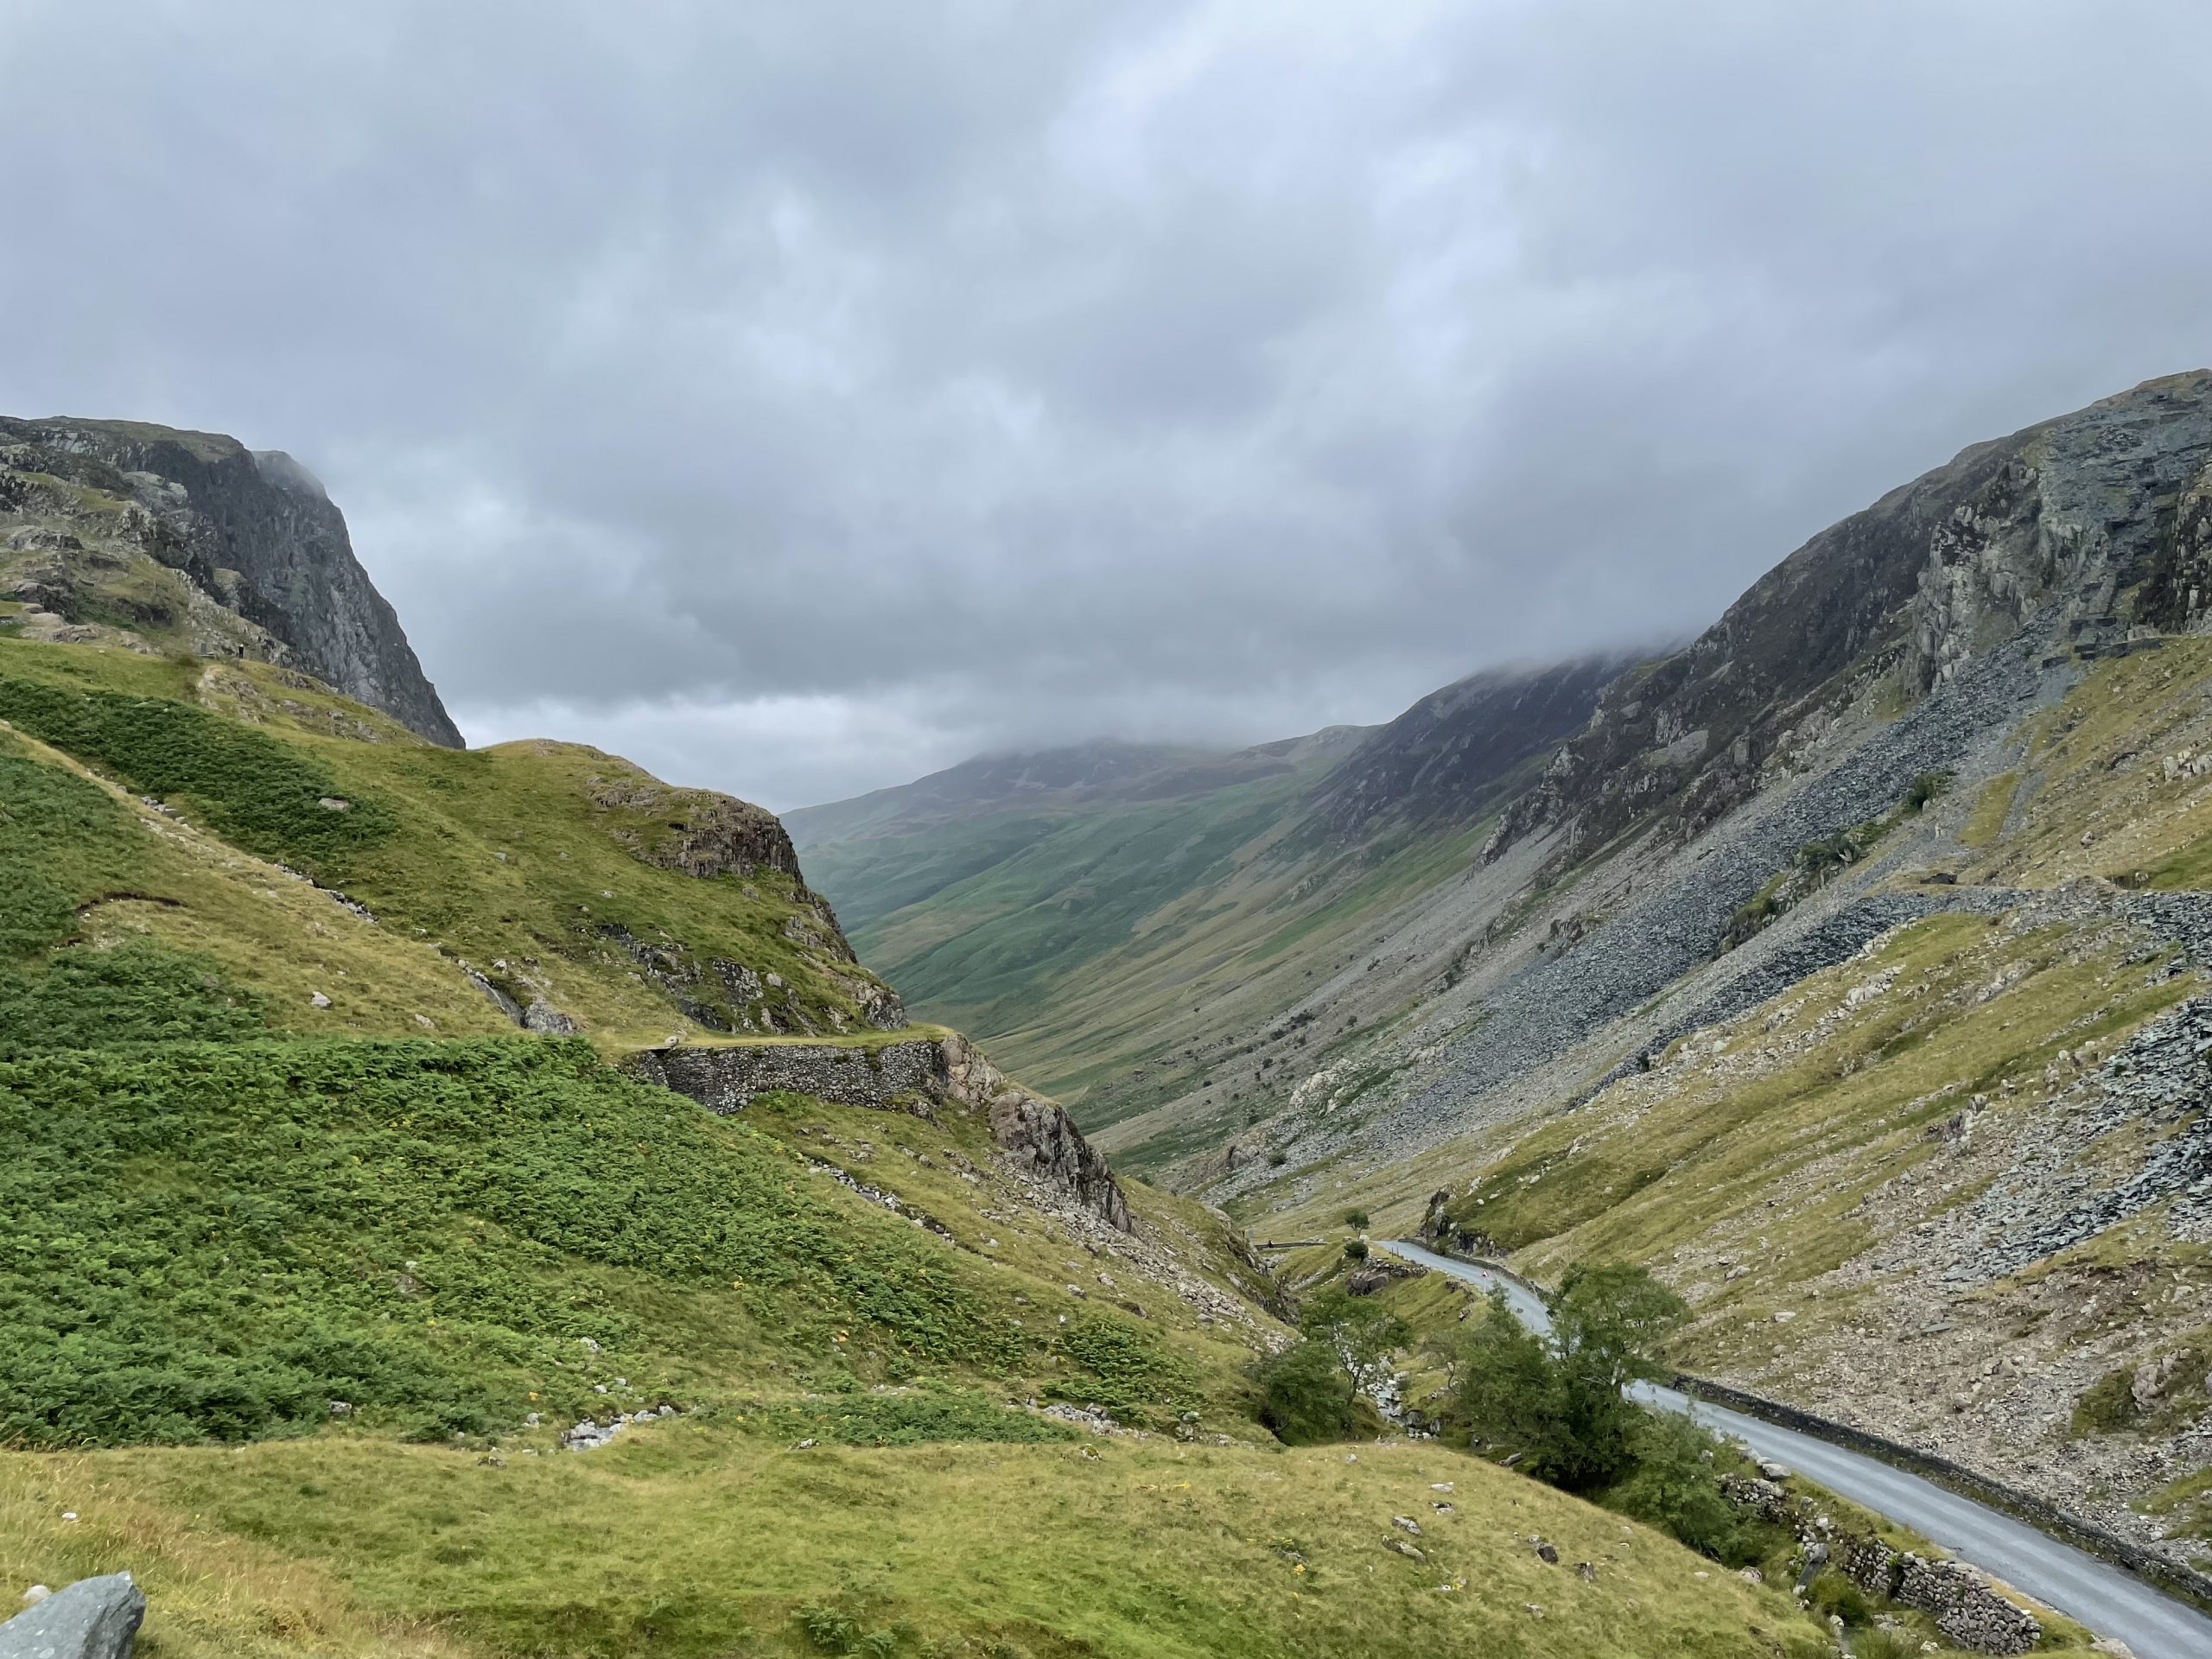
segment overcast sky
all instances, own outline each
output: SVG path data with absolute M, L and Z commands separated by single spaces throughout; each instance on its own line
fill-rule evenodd
M 296 455 L 322 478 L 471 741 L 568 735 L 783 809 L 900 781 L 982 750 L 1108 734 L 1249 741 L 1389 715 L 1478 665 L 1691 633 L 1804 537 L 1960 448 L 2212 355 L 2212 6 L 2106 0 L 1398 4 L 1366 1 L 645 3 L 1 0 L 0 413 L 126 416 L 224 431 Z

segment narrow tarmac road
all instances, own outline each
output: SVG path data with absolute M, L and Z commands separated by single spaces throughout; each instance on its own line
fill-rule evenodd
M 2120 1569 L 1978 1503 L 1874 1459 L 1738 1413 L 1692 1400 L 1673 1389 L 1640 1383 L 1631 1390 L 1633 1398 L 1665 1409 L 1683 1413 L 1745 1445 L 1757 1457 L 1781 1462 L 1838 1494 L 1915 1531 L 2102 1635 L 2126 1643 L 2139 1659 L 2212 1659 L 2212 1618 Z M 1387 1242 L 1381 1247 L 1489 1292 L 1501 1287 L 1516 1316 L 1534 1329 L 1549 1331 L 1549 1314 L 1540 1299 L 1514 1281 L 1407 1242 Z

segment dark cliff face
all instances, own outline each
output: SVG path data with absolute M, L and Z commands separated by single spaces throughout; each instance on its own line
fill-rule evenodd
M 55 480 L 125 506 L 124 528 L 138 548 L 282 644 L 289 661 L 436 743 L 458 748 L 463 739 L 420 666 L 394 612 L 354 557 L 342 516 L 307 471 L 281 452 L 251 452 L 231 438 L 130 423 L 0 418 L 0 459 L 18 480 Z
M 1688 647 L 1620 677 L 1601 696 L 1591 725 L 1560 750 L 1541 785 L 1513 804 L 1491 850 L 1544 825 L 1565 829 L 1572 847 L 1592 852 L 1624 831 L 1659 821 L 1693 834 L 1751 795 L 1856 699 L 1872 694 L 1910 703 L 1968 662 L 2038 628 L 2055 647 L 2092 655 L 2121 644 L 2136 625 L 2202 625 L 2212 591 L 2202 547 L 2212 540 L 2194 480 L 2212 487 L 2212 372 L 2171 376 L 1994 442 L 1980 444 L 1814 537 L 1758 581 Z
M 1342 840 L 1442 820 L 1471 824 L 1529 780 L 1524 769 L 1586 725 L 1605 686 L 1630 665 L 1629 658 L 1597 658 L 1541 668 L 1484 671 L 1429 695 L 1390 722 L 1370 732 L 1313 792 L 1307 822 L 1329 837 Z

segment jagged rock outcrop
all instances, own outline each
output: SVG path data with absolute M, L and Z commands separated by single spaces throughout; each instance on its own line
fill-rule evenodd
M 14 594 L 69 629 L 113 624 L 188 629 L 187 642 L 202 655 L 245 655 L 291 664 L 441 745 L 460 747 L 463 739 L 423 671 L 394 613 L 354 557 L 343 517 L 308 470 L 280 451 L 251 452 L 231 437 L 118 421 L 0 419 L 0 521 L 10 551 Z M 169 585 L 101 582 L 99 566 L 122 572 L 135 556 L 183 579 Z
M 1843 709 L 1888 676 L 1902 696 L 1918 697 L 2041 622 L 2053 640 L 2088 656 L 2125 646 L 2134 623 L 2127 597 L 2159 568 L 2170 572 L 2156 601 L 2163 617 L 2212 603 L 2212 590 L 2200 579 L 2207 508 L 2195 491 L 2212 455 L 2212 372 L 2166 377 L 1994 442 L 1980 444 L 1817 536 L 1767 573 L 1686 649 L 1623 676 L 1606 689 L 1587 728 L 1560 749 L 1541 786 L 1514 803 L 1484 852 L 1491 859 L 1541 827 L 1560 829 L 1568 855 L 1604 846 L 1632 824 L 1663 817 L 1692 836 L 1777 777 L 1788 777 Z
M 2206 464 L 2190 480 L 2177 505 L 2174 526 L 2138 602 L 2139 619 L 2155 627 L 2174 632 L 2199 633 L 2212 630 L 2212 463 Z
M 1017 1084 L 958 1035 L 871 1045 L 764 1044 L 672 1047 L 642 1051 L 628 1062 L 635 1072 L 725 1116 L 741 1111 L 756 1096 L 779 1091 L 809 1094 L 824 1101 L 879 1110 L 932 1110 L 944 1104 L 985 1114 L 995 1140 L 1016 1174 L 1125 1233 L 1135 1228 L 1128 1204 L 1106 1159 L 1088 1143 L 1061 1106 Z
M 1090 1145 L 1061 1106 L 1015 1084 L 956 1033 L 941 1044 L 949 1092 L 955 1099 L 988 1111 L 994 1138 L 1021 1173 L 1037 1184 L 1067 1192 L 1082 1206 L 1124 1232 L 1133 1230 L 1127 1203 L 1106 1159 Z

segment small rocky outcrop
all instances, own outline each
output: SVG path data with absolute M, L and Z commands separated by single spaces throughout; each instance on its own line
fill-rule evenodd
M 1351 1296 L 1371 1295 L 1387 1288 L 1395 1282 L 1427 1276 L 1430 1268 L 1402 1258 L 1385 1255 L 1371 1255 L 1344 1278 L 1344 1289 Z
M 41 1599 L 0 1626 L 0 1659 L 127 1659 L 146 1611 L 146 1601 L 127 1572 L 78 1580 Z
M 610 756 L 606 766 L 586 780 L 593 804 L 611 816 L 608 828 L 642 861 L 701 880 L 731 874 L 745 877 L 764 869 L 801 880 L 798 860 L 780 820 L 762 807 L 712 791 L 671 786 Z M 827 925 L 836 932 L 834 918 Z
M 1106 1159 L 1086 1141 L 1061 1106 L 1014 1083 L 956 1033 L 939 1046 L 946 1067 L 947 1091 L 952 1099 L 988 1111 L 994 1138 L 1019 1171 L 1033 1183 L 1068 1193 L 1077 1204 L 1124 1233 L 1134 1230 L 1127 1203 Z
M 827 1102 L 880 1110 L 913 1110 L 926 1114 L 946 1103 L 986 1114 L 995 1140 L 1017 1175 L 1125 1233 L 1135 1230 L 1128 1204 L 1107 1160 L 1084 1139 L 1062 1107 L 1014 1082 L 957 1033 L 941 1040 L 922 1038 L 872 1045 L 753 1044 L 668 1047 L 639 1052 L 627 1063 L 634 1072 L 725 1116 L 737 1113 L 759 1095 L 781 1091 L 809 1094 Z

